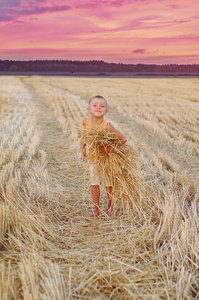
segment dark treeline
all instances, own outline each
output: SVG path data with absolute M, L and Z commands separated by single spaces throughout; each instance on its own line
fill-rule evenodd
M 134 64 L 112 63 L 108 63 L 101 60 L 82 61 L 60 60 L 32 60 L 28 61 L 6 60 L 0 60 L 0 72 L 51 72 L 49 73 L 58 72 L 68 73 L 85 72 L 95 72 L 99 73 L 108 72 L 114 73 L 115 72 L 150 73 L 179 73 L 192 74 L 199 75 L 199 64 L 185 64 L 181 65 L 177 64 L 167 64 L 163 65 L 149 64 Z

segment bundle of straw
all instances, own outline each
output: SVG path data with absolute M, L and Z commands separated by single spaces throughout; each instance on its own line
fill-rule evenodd
M 82 142 L 87 145 L 87 152 L 88 156 L 87 161 L 88 165 L 91 163 L 95 165 L 95 169 L 99 172 L 104 182 L 103 181 L 104 186 L 108 182 L 113 189 L 113 198 L 114 204 L 119 203 L 125 210 L 129 208 L 133 205 L 133 207 L 137 207 L 138 201 L 140 197 L 140 178 L 138 170 L 138 158 L 133 148 L 129 145 L 125 144 L 119 147 L 115 146 L 118 144 L 119 140 L 115 134 L 104 129 L 94 125 L 95 126 L 88 127 L 84 129 L 83 137 Z M 101 154 L 102 149 L 105 149 L 112 146 L 113 150 L 105 155 Z

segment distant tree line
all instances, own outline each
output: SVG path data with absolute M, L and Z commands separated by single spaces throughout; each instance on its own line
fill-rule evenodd
M 56 72 L 76 73 L 77 72 L 91 72 L 104 73 L 109 72 L 113 73 L 117 72 L 148 73 L 181 73 L 194 74 L 199 75 L 199 64 L 167 64 L 163 65 L 149 64 L 135 64 L 113 63 L 108 63 L 101 60 L 80 61 L 62 60 L 31 60 L 27 61 L 13 60 L 0 60 L 0 72 L 49 72 L 51 73 Z

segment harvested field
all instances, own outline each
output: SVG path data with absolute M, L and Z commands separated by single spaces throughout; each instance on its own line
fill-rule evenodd
M 32 77 L 0 77 L 0 244 L 1 250 L 0 271 L 0 299 L 29 299 L 34 300 L 51 299 L 199 299 L 199 293 L 199 156 L 199 79 L 160 78 L 149 79 L 42 77 Z M 88 217 L 93 207 L 85 164 L 81 155 L 79 137 L 89 98 L 99 93 L 107 98 L 109 106 L 106 119 L 125 135 L 129 144 L 137 151 L 140 161 L 140 170 L 142 178 L 141 191 L 143 206 L 129 215 L 120 213 L 112 217 L 104 215 L 95 219 Z M 106 209 L 106 193 L 102 190 L 101 205 L 102 211 Z

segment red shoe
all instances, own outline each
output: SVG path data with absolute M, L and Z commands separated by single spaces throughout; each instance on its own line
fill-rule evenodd
M 106 213 L 108 216 L 112 216 L 113 212 L 113 209 L 110 207 L 106 209 Z
M 95 209 L 90 216 L 91 217 L 98 217 L 100 212 L 99 213 L 99 209 Z

